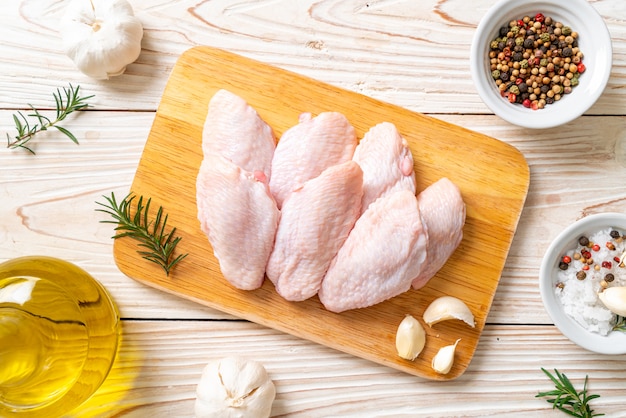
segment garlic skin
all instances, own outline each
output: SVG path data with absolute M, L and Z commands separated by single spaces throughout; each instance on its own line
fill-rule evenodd
M 626 287 L 609 287 L 598 294 L 599 299 L 605 306 L 608 309 L 615 314 L 622 316 L 626 316 Z
M 209 362 L 204 369 L 196 391 L 195 414 L 197 418 L 265 418 L 270 416 L 272 406 L 276 393 L 275 386 L 264 368 L 260 363 L 238 357 L 227 357 L 220 360 Z
M 428 306 L 423 315 L 424 321 L 431 327 L 435 324 L 442 321 L 454 319 L 462 320 L 470 326 L 475 328 L 475 323 L 474 316 L 468 306 L 461 300 L 455 297 L 449 296 L 443 296 L 436 299 Z
M 434 371 L 440 374 L 445 374 L 449 373 L 452 367 L 454 362 L 454 358 L 456 347 L 461 339 L 457 339 L 455 343 L 444 347 L 440 348 L 438 352 L 434 357 L 431 364 Z
M 400 324 L 396 334 L 396 348 L 399 356 L 405 359 L 413 361 L 421 352 L 425 346 L 426 338 L 426 334 L 424 329 L 420 323 L 412 316 L 407 314 Z
M 135 61 L 140 56 L 143 33 L 142 23 L 134 15 L 131 5 L 125 0 L 72 0 L 67 6 L 65 15 L 60 26 L 64 52 L 70 57 L 81 72 L 95 79 L 105 79 L 122 74 L 125 70 L 127 65 Z

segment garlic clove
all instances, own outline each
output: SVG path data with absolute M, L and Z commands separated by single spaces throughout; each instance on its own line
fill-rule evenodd
M 195 414 L 197 418 L 264 418 L 270 416 L 272 406 L 276 393 L 275 387 L 264 368 L 260 363 L 238 357 L 227 357 L 220 360 L 209 362 L 204 369 L 196 391 Z
M 461 339 L 457 339 L 455 343 L 444 347 L 440 348 L 438 352 L 435 356 L 432 361 L 432 367 L 434 371 L 441 374 L 445 374 L 449 373 L 454 363 L 454 359 L 456 347 Z
M 424 321 L 431 327 L 435 324 L 442 321 L 454 319 L 461 320 L 472 327 L 475 327 L 475 323 L 474 316 L 468 306 L 461 300 L 455 297 L 449 296 L 443 296 L 436 299 L 428 306 L 423 315 Z
M 412 315 L 406 315 L 399 325 L 396 335 L 396 348 L 399 356 L 405 359 L 413 361 L 421 352 L 425 346 L 426 338 L 426 334 L 424 329 L 420 323 Z
M 64 51 L 74 62 L 78 69 L 85 74 L 95 79 L 105 79 L 122 74 L 128 65 L 136 60 L 140 55 L 143 30 L 141 22 L 134 14 L 132 7 L 127 0 L 73 0 L 68 3 L 62 24 L 60 25 Z
M 598 294 L 599 299 L 605 306 L 608 309 L 612 312 L 620 316 L 626 316 L 626 287 L 609 287 Z

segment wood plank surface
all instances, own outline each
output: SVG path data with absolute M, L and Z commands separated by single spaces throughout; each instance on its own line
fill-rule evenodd
M 132 278 L 238 316 L 414 374 L 433 379 L 451 379 L 459 376 L 469 364 L 489 311 L 527 193 L 529 177 L 528 167 L 521 153 L 504 142 L 422 115 L 227 52 L 207 47 L 196 47 L 183 54 L 171 75 L 149 136 L 131 190 L 138 196 L 152 196 L 154 204 L 162 206 L 183 240 L 180 251 L 191 253 L 168 278 L 146 265 L 128 240 L 116 240 L 115 258 L 121 270 Z M 411 147 L 415 164 L 418 192 L 443 177 L 449 177 L 460 189 L 467 207 L 467 219 L 464 229 L 464 239 L 450 261 L 426 286 L 418 291 L 411 291 L 373 307 L 336 314 L 326 311 L 316 297 L 300 303 L 287 302 L 278 295 L 268 280 L 261 289 L 250 292 L 237 290 L 224 280 L 206 237 L 199 228 L 195 195 L 195 181 L 202 157 L 201 137 L 209 101 L 215 92 L 223 88 L 243 97 L 274 130 L 278 138 L 286 130 L 297 123 L 299 115 L 304 112 L 338 111 L 344 114 L 356 129 L 358 139 L 371 127 L 383 121 L 394 123 Z M 430 302 L 442 295 L 453 295 L 465 301 L 476 317 L 475 329 L 451 321 L 427 329 L 428 338 L 423 354 L 414 362 L 405 361 L 396 355 L 394 340 L 398 325 L 407 313 L 419 319 Z M 453 342 L 461 338 L 453 371 L 445 375 L 435 373 L 429 365 L 438 349 Z M 487 251 L 489 258 L 481 257 Z
M 573 345 L 552 326 L 487 326 L 479 343 L 474 360 L 465 373 L 456 380 L 438 382 L 422 379 L 277 331 L 243 321 L 188 321 L 182 322 L 124 321 L 124 337 L 118 359 L 108 379 L 97 394 L 72 414 L 72 418 L 111 417 L 140 418 L 148 416 L 191 418 L 196 395 L 195 391 L 203 368 L 207 362 L 230 355 L 252 358 L 263 363 L 277 388 L 277 396 L 272 409 L 272 417 L 324 418 L 333 417 L 471 417 L 492 416 L 554 418 L 562 416 L 543 399 L 534 397 L 538 392 L 552 389 L 551 383 L 540 368 L 565 370 L 575 386 L 581 388 L 585 375 L 589 375 L 589 392 L 602 395 L 591 403 L 592 407 L 612 418 L 626 417 L 623 400 L 626 370 L 614 366 L 626 362 L 626 356 L 614 356 L 607 362 L 605 356 L 590 353 Z

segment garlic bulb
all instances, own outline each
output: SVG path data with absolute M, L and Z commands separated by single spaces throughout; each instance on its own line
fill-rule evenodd
M 196 391 L 195 413 L 197 418 L 260 418 L 269 417 L 276 392 L 275 387 L 264 368 L 260 363 L 238 357 L 227 357 L 220 360 L 213 361 L 207 364 L 204 369 Z
M 131 5 L 125 0 L 72 0 L 68 5 L 61 26 L 64 51 L 74 62 L 80 71 L 89 76 L 96 79 L 105 79 L 122 74 L 125 70 L 127 65 L 135 61 L 140 56 L 143 31 L 141 22 L 134 15 Z
M 457 339 L 455 343 L 441 348 L 435 356 L 432 361 L 432 367 L 434 371 L 441 374 L 445 374 L 449 373 L 452 367 L 454 362 L 454 358 L 456 347 L 460 340 L 461 339 Z
M 455 297 L 449 296 L 443 296 L 436 299 L 428 306 L 423 315 L 424 321 L 431 327 L 437 323 L 445 320 L 458 319 L 463 321 L 472 327 L 475 327 L 475 322 L 474 317 L 468 306 L 461 300 Z
M 413 361 L 421 352 L 425 346 L 426 336 L 424 329 L 420 323 L 411 315 L 406 315 L 399 325 L 396 335 L 396 348 L 399 356 L 405 359 Z
M 611 287 L 604 290 L 598 294 L 599 299 L 605 306 L 608 309 L 612 312 L 620 316 L 626 316 L 626 287 Z

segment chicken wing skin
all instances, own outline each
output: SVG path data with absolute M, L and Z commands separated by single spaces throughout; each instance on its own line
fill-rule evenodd
M 267 276 L 276 286 L 277 292 L 287 300 L 300 301 L 310 298 L 317 293 L 330 263 L 342 246 L 359 215 L 362 195 L 363 175 L 360 166 L 351 160 L 341 164 L 330 167 L 317 177 L 308 181 L 301 187 L 292 192 L 283 203 L 281 218 L 276 235 L 275 245 L 267 265 Z
M 364 136 L 356 148 L 353 158 L 361 167 L 363 172 L 364 193 L 362 203 L 362 213 L 366 210 L 369 205 L 378 198 L 390 193 L 401 190 L 407 190 L 416 193 L 416 185 L 414 167 L 414 161 L 407 141 L 402 138 L 395 125 L 389 122 L 382 122 L 371 128 Z
M 410 288 L 412 280 L 419 273 L 426 258 L 427 237 L 421 219 L 415 195 L 409 191 L 399 191 L 380 198 L 373 202 L 357 221 L 354 227 L 329 268 L 318 294 L 321 302 L 329 311 L 338 312 L 371 306 L 405 292 Z
M 313 118 L 309 112 L 301 115 L 298 124 L 284 132 L 277 145 L 271 167 L 272 175 L 270 182 L 270 189 L 275 198 L 279 208 L 281 208 L 284 200 L 293 190 L 299 187 L 308 180 L 318 176 L 327 168 L 347 161 L 351 159 L 357 144 L 356 132 L 344 115 L 336 112 L 324 112 Z
M 459 245 L 463 237 L 463 229 L 466 217 L 466 207 L 459 189 L 452 181 L 444 177 L 423 190 L 417 197 L 419 207 L 423 222 L 426 227 L 429 239 L 427 249 L 428 259 L 419 275 L 412 281 L 412 288 L 418 289 L 424 286 L 444 265 Z

